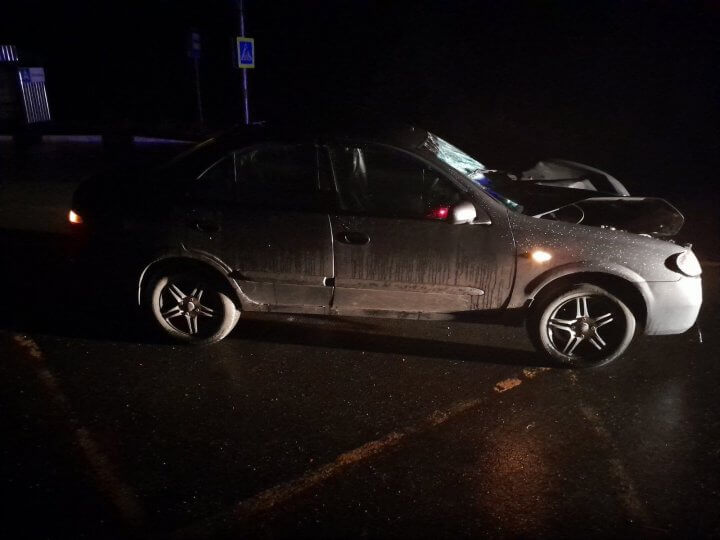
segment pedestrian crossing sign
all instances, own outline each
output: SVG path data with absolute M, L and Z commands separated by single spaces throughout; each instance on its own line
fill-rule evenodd
M 237 65 L 239 69 L 255 68 L 254 55 L 255 52 L 254 47 L 254 39 L 245 37 L 237 37 L 236 45 Z

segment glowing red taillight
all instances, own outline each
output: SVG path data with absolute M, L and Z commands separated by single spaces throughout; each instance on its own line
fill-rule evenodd
M 425 218 L 431 219 L 444 220 L 448 218 L 449 212 L 449 206 L 440 206 L 432 209 L 426 214 Z

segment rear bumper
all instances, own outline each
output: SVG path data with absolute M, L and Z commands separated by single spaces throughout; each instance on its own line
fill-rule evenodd
M 688 330 L 696 321 L 702 302 L 702 283 L 700 277 L 684 277 L 674 282 L 646 282 L 647 319 L 645 333 L 651 335 L 679 334 Z

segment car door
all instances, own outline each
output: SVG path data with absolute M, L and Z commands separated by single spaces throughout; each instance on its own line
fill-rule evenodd
M 404 312 L 419 314 L 451 313 L 500 308 L 510 295 L 515 259 L 514 247 L 505 212 L 495 212 L 491 225 L 473 224 L 452 224 L 448 219 L 453 206 L 472 197 L 442 172 L 413 154 L 383 145 L 353 144 L 335 144 L 328 147 L 338 199 L 338 210 L 332 216 L 335 262 L 335 293 L 333 304 L 338 313 L 350 313 L 361 310 Z
M 189 216 L 187 242 L 189 248 L 205 251 L 220 258 L 233 269 L 232 275 L 239 283 L 244 293 L 254 302 L 289 311 L 322 311 L 326 309 L 332 296 L 333 259 L 329 217 L 318 190 L 317 150 L 314 144 L 292 144 L 268 143 L 231 152 L 204 173 L 199 179 L 197 191 L 204 193 Z

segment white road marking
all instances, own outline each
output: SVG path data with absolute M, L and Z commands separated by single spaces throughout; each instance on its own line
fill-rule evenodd
M 538 367 L 536 368 L 524 368 L 522 371 L 523 375 L 528 379 L 532 379 L 541 374 L 551 370 L 551 367 Z
M 620 499 L 628 514 L 644 526 L 651 522 L 647 511 L 640 499 L 637 488 L 620 458 L 622 454 L 611 434 L 605 426 L 598 411 L 589 405 L 580 404 L 578 409 L 591 426 L 600 439 L 611 449 L 612 456 L 609 460 L 609 471 L 619 492 Z M 569 377 L 575 387 L 578 388 L 578 378 L 576 373 L 570 372 Z
M 509 378 L 497 382 L 494 388 L 495 392 L 502 393 L 512 389 L 523 383 L 519 378 Z
M 62 391 L 57 380 L 45 365 L 44 355 L 35 341 L 28 337 L 14 334 L 13 339 L 18 347 L 25 352 L 33 370 L 54 406 L 56 411 L 61 412 L 67 428 L 72 434 L 77 445 L 81 450 L 83 456 L 88 463 L 97 483 L 98 487 L 113 503 L 125 520 L 132 526 L 138 526 L 143 519 L 143 512 L 138 502 L 138 498 L 131 487 L 116 475 L 115 470 L 108 457 L 104 454 L 88 429 L 81 425 L 66 396 Z
M 452 418 L 481 404 L 480 398 L 457 402 L 444 411 L 435 411 L 418 424 L 390 433 L 379 439 L 367 443 L 353 450 L 341 454 L 332 462 L 313 470 L 294 480 L 275 486 L 239 503 L 237 507 L 236 516 L 241 519 L 246 519 L 286 501 L 335 476 L 347 468 L 360 462 L 380 454 L 389 449 L 398 445 L 403 439 L 440 425 Z
M 309 471 L 297 478 L 274 486 L 238 503 L 232 512 L 222 512 L 177 531 L 173 536 L 179 538 L 194 538 L 200 536 L 212 536 L 214 531 L 228 524 L 228 518 L 232 515 L 240 521 L 245 521 L 274 508 L 319 485 L 349 468 L 395 447 L 411 436 L 423 433 L 463 413 L 478 407 L 483 403 L 483 399 L 475 398 L 457 402 L 445 409 L 435 411 L 417 424 L 394 431 L 381 438 L 367 443 L 353 450 L 341 454 L 333 461 L 318 468 Z M 518 386 L 522 382 L 518 377 L 499 381 L 494 387 L 495 392 L 503 392 Z M 551 369 L 550 368 L 528 368 L 522 372 L 529 380 Z M 501 386 L 506 386 L 505 390 L 497 390 Z

